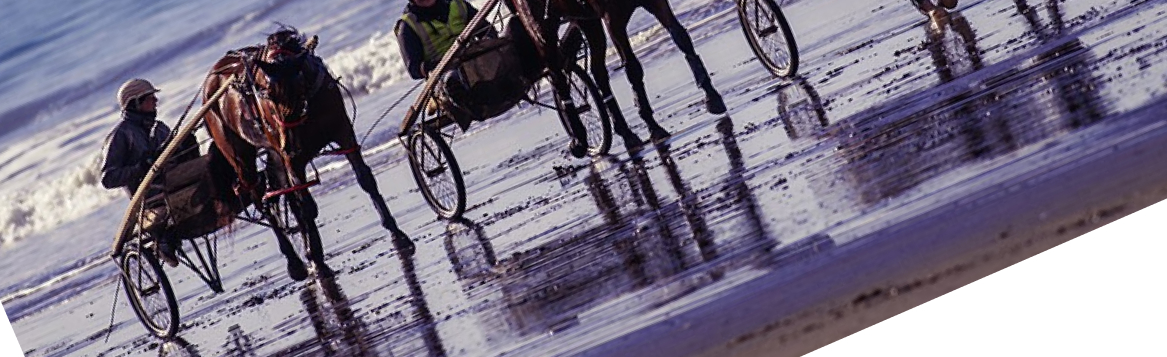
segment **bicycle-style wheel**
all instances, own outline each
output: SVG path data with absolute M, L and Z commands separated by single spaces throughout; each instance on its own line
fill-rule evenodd
M 781 77 L 788 77 L 796 74 L 798 63 L 798 52 L 793 33 L 787 21 L 776 2 L 772 0 L 738 0 L 738 15 L 748 42 L 759 60 L 773 75 Z
M 598 89 L 591 77 L 583 68 L 573 63 L 567 66 L 568 81 L 571 88 L 571 96 L 577 113 L 587 133 L 588 149 L 588 154 L 592 156 L 606 155 L 610 149 L 613 135 L 611 121 Z M 567 131 L 570 132 L 570 127 L 567 123 L 566 113 L 559 112 L 558 114 Z
M 137 249 L 127 249 L 121 260 L 122 276 L 122 282 L 134 310 L 141 323 L 154 335 L 161 338 L 169 338 L 177 332 L 179 324 L 179 315 L 176 298 L 166 275 L 156 257 L 149 253 L 143 253 Z
M 461 170 L 451 150 L 439 131 L 430 128 L 426 128 L 413 132 L 409 137 L 406 149 L 409 154 L 411 170 L 420 190 L 428 203 L 440 217 L 448 219 L 458 217 L 464 212 L 466 203 L 466 191 Z

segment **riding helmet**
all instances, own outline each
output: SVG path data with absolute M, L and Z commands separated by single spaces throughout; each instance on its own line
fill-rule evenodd
M 143 79 L 136 78 L 127 81 L 121 85 L 117 93 L 118 102 L 122 110 L 126 110 L 131 101 L 153 93 L 159 92 L 160 90 L 156 88 L 148 81 Z

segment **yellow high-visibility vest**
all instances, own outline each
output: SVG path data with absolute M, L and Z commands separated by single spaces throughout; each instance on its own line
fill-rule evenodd
M 437 20 L 421 22 L 414 13 L 404 13 L 401 20 L 410 27 L 419 37 L 424 49 L 423 60 L 427 63 L 433 63 L 440 60 L 447 50 L 453 45 L 454 41 L 466 26 L 469 20 L 467 16 L 467 3 L 463 0 L 450 0 L 448 19 L 445 23 Z

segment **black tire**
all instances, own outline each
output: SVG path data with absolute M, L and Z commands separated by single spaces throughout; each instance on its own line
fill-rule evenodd
M 142 324 L 154 335 L 160 338 L 168 338 L 176 335 L 179 325 L 179 312 L 175 295 L 166 275 L 156 257 L 148 253 L 144 254 L 137 249 L 127 249 L 121 260 L 121 268 L 123 269 L 122 282 L 134 311 Z
M 572 63 L 567 65 L 566 69 L 571 90 L 572 100 L 576 105 L 576 109 L 588 135 L 588 154 L 592 156 L 600 156 L 608 154 L 611 147 L 613 134 L 611 119 L 602 100 L 602 96 L 590 75 L 581 67 L 577 64 Z M 571 132 L 564 113 L 558 112 L 560 119 L 566 129 Z M 594 135 L 598 132 L 602 135 Z
M 420 190 L 432 209 L 441 217 L 447 219 L 460 217 L 465 210 L 466 202 L 466 191 L 461 170 L 451 150 L 440 133 L 432 128 L 413 132 L 409 137 L 406 149 L 409 154 L 409 159 L 411 170 Z
M 793 33 L 785 17 L 774 0 L 738 0 L 738 15 L 746 38 L 756 56 L 765 68 L 774 75 L 780 77 L 789 77 L 797 73 L 798 61 L 798 52 Z

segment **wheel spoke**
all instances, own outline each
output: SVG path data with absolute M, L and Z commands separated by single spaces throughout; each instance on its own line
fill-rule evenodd
M 124 267 L 127 271 L 126 280 L 131 300 L 142 319 L 143 323 L 157 334 L 171 333 L 172 307 L 169 300 L 170 294 L 166 289 L 165 283 L 156 266 L 148 263 L 143 263 L 143 259 L 149 259 L 142 254 L 150 254 L 136 251 L 126 256 Z
M 791 64 L 791 57 L 789 51 L 789 44 L 778 19 L 778 15 L 759 0 L 755 0 L 745 7 L 749 21 L 746 31 L 752 33 L 764 53 L 758 55 L 778 68 L 789 68 Z
M 448 157 L 441 144 L 437 140 L 445 136 L 445 133 L 431 133 L 419 132 L 411 141 L 411 150 L 413 154 L 415 167 L 415 175 L 419 176 L 419 182 L 428 200 L 440 211 L 453 211 L 459 203 L 459 191 L 454 177 L 457 173 L 453 172 L 454 167 L 451 163 L 452 158 Z
M 766 38 L 778 32 L 778 26 L 774 26 L 772 25 L 762 29 L 759 33 L 759 38 Z

